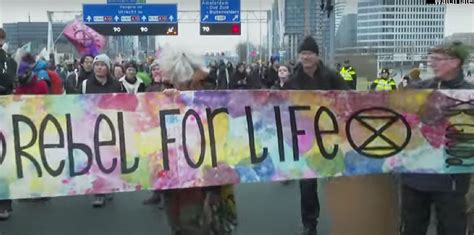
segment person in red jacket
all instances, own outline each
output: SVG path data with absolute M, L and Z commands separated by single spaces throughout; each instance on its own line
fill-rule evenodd
M 33 73 L 33 70 L 35 63 L 34 57 L 30 54 L 26 54 L 22 59 L 18 68 L 17 77 L 18 75 L 18 85 L 15 91 L 15 94 L 49 94 L 49 89 L 46 81 L 38 79 L 38 76 Z
M 50 79 L 50 87 L 49 85 L 50 90 L 50 94 L 53 94 L 60 95 L 64 94 L 64 88 L 63 81 L 60 74 L 56 71 L 56 67 L 54 64 L 50 63 L 49 63 L 47 68 L 47 72 Z

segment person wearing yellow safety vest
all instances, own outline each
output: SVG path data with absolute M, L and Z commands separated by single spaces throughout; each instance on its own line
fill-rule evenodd
M 341 69 L 340 67 L 340 74 L 344 79 L 348 85 L 352 90 L 356 90 L 357 88 L 357 74 L 354 68 L 350 65 L 350 61 L 349 60 L 345 60 L 347 61 L 344 61 L 344 65 Z
M 397 88 L 397 86 L 393 78 L 390 77 L 390 72 L 388 68 L 384 68 L 381 73 L 381 77 L 376 79 L 371 85 L 370 88 L 370 90 L 381 91 L 387 91 L 396 90 Z

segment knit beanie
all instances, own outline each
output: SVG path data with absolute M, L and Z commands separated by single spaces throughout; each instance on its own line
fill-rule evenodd
M 310 51 L 316 53 L 318 56 L 319 54 L 319 48 L 315 40 L 312 36 L 308 36 L 304 38 L 302 42 L 298 48 L 298 53 L 300 53 L 303 51 Z
M 459 41 L 455 41 L 453 42 L 440 45 L 439 45 L 435 47 L 430 50 L 430 54 L 433 53 L 440 53 L 448 55 L 454 57 L 459 58 L 461 61 L 461 66 L 468 59 L 470 52 L 469 53 L 469 48 L 461 42 Z
M 110 70 L 111 64 L 110 58 L 105 54 L 99 54 L 101 55 L 97 55 L 94 59 L 93 63 L 94 65 L 98 62 L 102 62 L 105 63 L 108 68 L 108 70 Z

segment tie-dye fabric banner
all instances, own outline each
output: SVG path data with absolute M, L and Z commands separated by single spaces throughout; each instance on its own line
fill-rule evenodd
M 133 96 L 124 94 L 49 96 L 7 96 L 0 99 L 0 199 L 75 195 L 112 192 L 195 187 L 256 182 L 400 172 L 453 173 L 474 172 L 474 117 L 473 91 L 414 91 L 379 93 L 348 92 L 278 91 L 197 91 L 182 93 L 176 96 L 166 96 L 160 93 L 149 93 Z

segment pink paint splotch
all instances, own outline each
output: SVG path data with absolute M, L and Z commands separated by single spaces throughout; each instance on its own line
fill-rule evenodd
M 100 96 L 100 99 L 97 104 L 99 108 L 109 110 L 120 110 L 128 112 L 133 112 L 137 109 L 139 102 L 137 97 L 133 95 L 125 94 L 116 94 L 114 95 L 104 95 Z
M 443 146 L 447 141 L 445 137 L 447 126 L 448 128 L 449 122 L 445 121 L 441 122 L 430 125 L 423 125 L 420 130 L 422 134 L 432 147 L 437 148 L 439 148 Z

